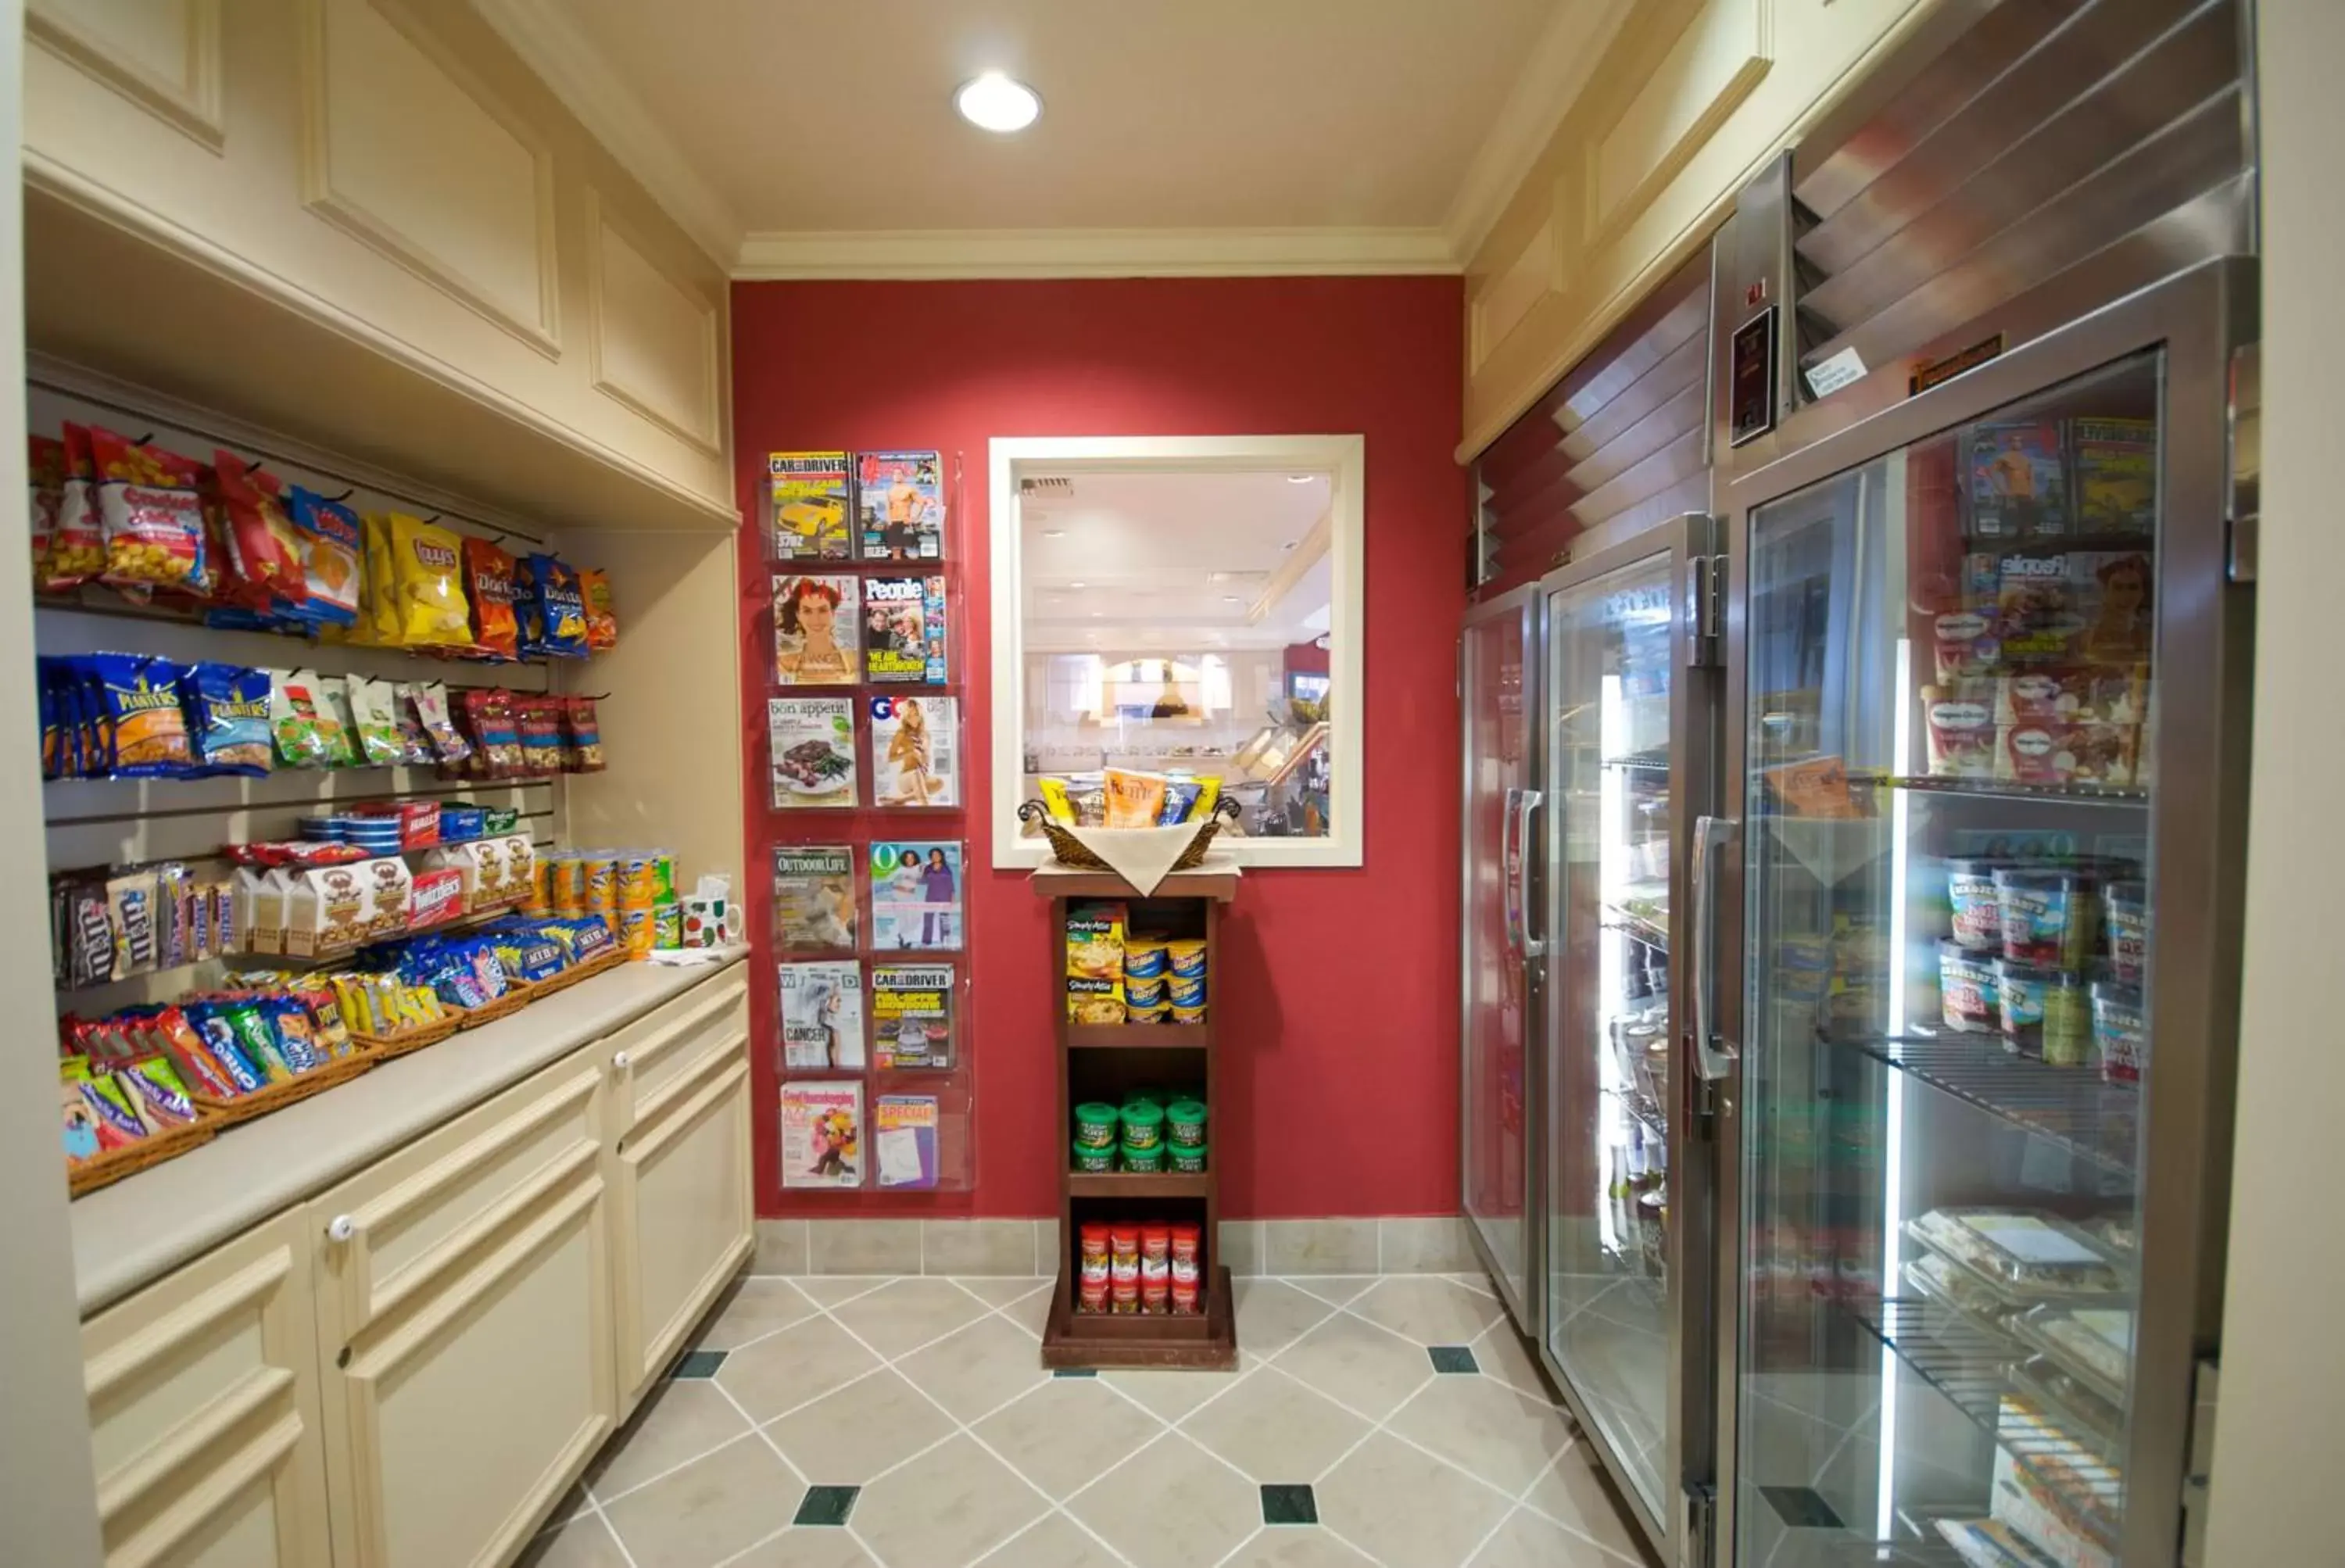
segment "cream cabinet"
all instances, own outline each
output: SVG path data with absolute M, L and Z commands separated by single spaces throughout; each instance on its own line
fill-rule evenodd
M 607 1053 L 593 1048 L 573 1055 L 314 1201 L 306 1210 L 319 1237 L 318 1310 L 335 1563 L 350 1568 L 448 1568 L 504 1562 L 615 1426 L 617 1407 L 609 1327 L 610 1278 L 602 1142 Z
M 612 1041 L 613 1139 L 607 1156 L 617 1372 L 624 1416 L 671 1359 L 707 1304 L 754 1249 L 754 1207 L 746 970 L 739 969 L 650 1016 Z
M 325 1449 L 320 1426 L 320 1380 L 310 1294 L 311 1235 L 298 1212 L 263 1225 L 84 1324 L 83 1347 L 106 1560 L 110 1568 L 309 1568 L 329 1562 Z

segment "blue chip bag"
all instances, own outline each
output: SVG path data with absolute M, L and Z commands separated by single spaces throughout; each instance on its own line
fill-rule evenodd
M 183 706 L 189 720 L 196 774 L 202 776 L 266 777 L 273 768 L 274 746 L 270 727 L 271 678 L 268 671 L 208 661 L 192 666 L 183 682 Z
M 573 658 L 588 657 L 586 613 L 580 577 L 576 570 L 550 555 L 531 554 L 521 565 L 524 588 L 518 605 L 522 655 Z

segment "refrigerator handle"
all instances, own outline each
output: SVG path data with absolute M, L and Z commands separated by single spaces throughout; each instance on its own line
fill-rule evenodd
M 1693 1067 L 1704 1084 L 1717 1084 L 1730 1075 L 1736 1061 L 1736 1050 L 1719 1037 L 1716 1026 L 1717 961 L 1717 858 L 1735 836 L 1740 823 L 1734 819 L 1701 816 L 1696 820 L 1691 866 L 1693 965 L 1692 986 Z
M 1526 959 L 1543 958 L 1546 949 L 1545 939 L 1531 934 L 1530 873 L 1532 861 L 1530 829 L 1533 813 L 1543 805 L 1544 798 L 1540 790 L 1525 789 L 1515 792 L 1514 838 L 1515 845 L 1513 896 L 1509 903 L 1516 925 L 1518 949 Z

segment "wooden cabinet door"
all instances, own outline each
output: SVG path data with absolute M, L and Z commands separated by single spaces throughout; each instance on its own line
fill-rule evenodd
M 508 1560 L 616 1425 L 602 1128 L 607 1053 L 595 1047 L 576 1054 L 323 1196 L 306 1210 L 320 1237 L 320 1335 L 336 1568 L 474 1568 Z
M 314 1568 L 329 1563 L 327 1492 L 310 1282 L 310 1237 L 298 1212 L 259 1227 L 84 1324 L 83 1347 L 106 1560 L 110 1568 Z
M 746 1026 L 705 1044 L 636 1102 L 636 1115 L 612 1150 L 612 1223 L 618 1379 L 628 1408 L 657 1377 L 697 1320 L 755 1247 L 751 1136 L 752 1099 Z

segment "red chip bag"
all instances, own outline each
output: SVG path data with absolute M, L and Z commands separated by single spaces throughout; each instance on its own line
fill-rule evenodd
M 307 602 L 307 577 L 295 532 L 280 494 L 280 481 L 226 451 L 216 451 L 214 474 L 220 512 L 219 533 L 228 555 L 216 598 L 259 612 L 283 612 Z
M 515 557 L 488 540 L 468 536 L 462 542 L 462 555 L 467 598 L 470 602 L 473 641 L 477 651 L 493 659 L 511 660 L 519 657 L 519 629 L 514 609 L 516 595 Z
M 96 575 L 107 564 L 106 547 L 95 496 L 95 470 L 88 428 L 68 423 L 63 427 L 66 465 L 57 514 L 39 584 L 44 592 L 66 593 Z
M 69 461 L 62 440 L 33 434 L 28 437 L 29 521 L 31 533 L 31 563 L 35 583 L 39 583 L 46 565 L 63 495 Z

